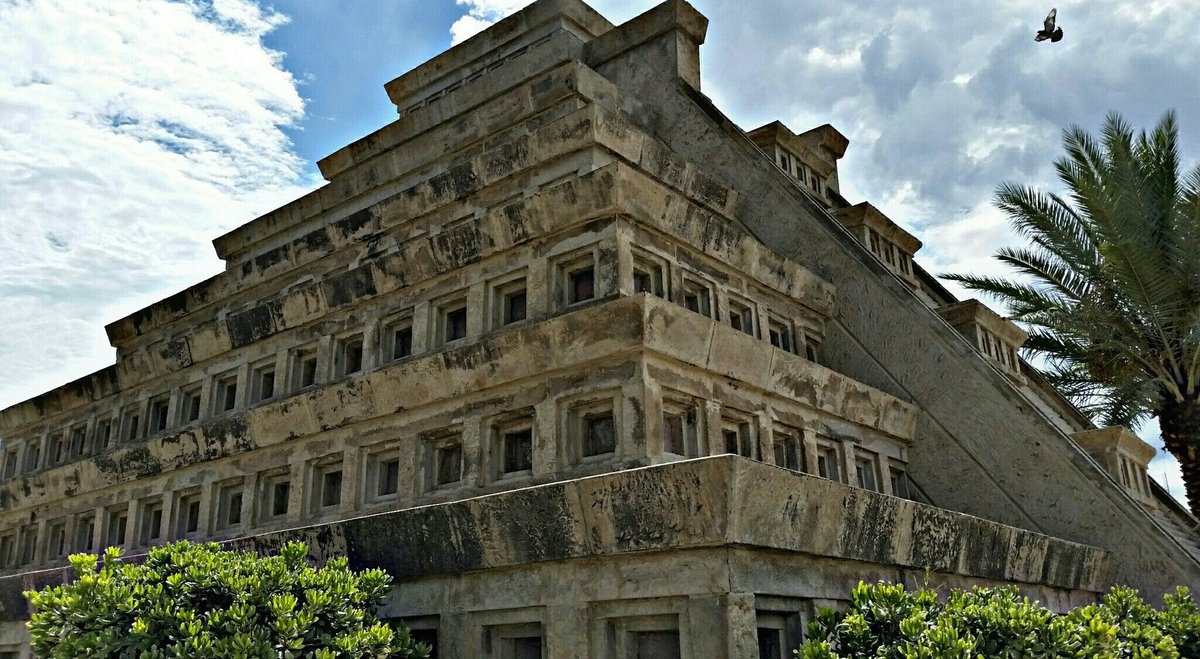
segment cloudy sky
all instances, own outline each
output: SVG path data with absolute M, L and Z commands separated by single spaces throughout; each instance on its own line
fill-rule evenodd
M 394 118 L 381 85 L 524 4 L 523 0 L 188 0 L 0 0 L 0 322 L 0 408 L 113 363 L 102 326 L 221 270 L 210 239 L 318 185 L 315 161 Z M 1059 152 L 1059 132 L 1070 123 L 1095 131 L 1106 113 L 1116 109 L 1137 126 L 1151 126 L 1168 107 L 1178 109 L 1186 158 L 1200 155 L 1200 41 L 1200 3 L 1164 0 L 1059 0 L 1060 44 L 1035 44 L 1031 38 L 1050 6 L 1025 0 L 898 0 L 694 0 L 711 22 L 701 53 L 704 91 L 745 129 L 779 118 L 798 132 L 829 121 L 851 139 L 840 169 L 843 193 L 850 201 L 870 200 L 926 243 L 917 259 L 930 271 L 995 271 L 989 254 L 1012 238 L 989 202 L 997 182 L 1011 180 L 1054 188 L 1050 163 Z M 618 24 L 653 6 L 654 0 L 598 0 L 592 5 Z M 1177 468 L 1165 457 L 1152 464 L 1153 476 L 1177 488 Z

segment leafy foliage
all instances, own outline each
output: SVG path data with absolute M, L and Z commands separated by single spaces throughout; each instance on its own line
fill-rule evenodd
M 973 659 L 980 657 L 1011 659 L 1165 659 L 1200 657 L 1200 611 L 1185 587 L 1166 597 L 1161 612 L 1146 605 L 1131 588 L 1115 587 L 1098 604 L 1083 606 L 1061 616 L 1020 595 L 1014 587 L 954 591 L 942 603 L 931 590 L 906 591 L 903 585 L 861 583 L 852 591 L 850 605 L 844 613 L 824 609 L 809 626 L 809 640 L 794 653 L 802 659 Z
M 1031 331 L 1025 349 L 1046 359 L 1049 366 L 1048 378 L 1082 409 L 1107 425 L 1132 425 L 1171 406 L 1200 404 L 1200 166 L 1181 177 L 1177 124 L 1173 113 L 1167 113 L 1152 132 L 1138 134 L 1117 114 L 1107 116 L 1099 140 L 1076 126 L 1064 132 L 1065 155 L 1054 162 L 1058 177 L 1068 192 L 1065 197 L 1010 183 L 998 187 L 996 203 L 1031 246 L 998 250 L 995 257 L 1015 271 L 1017 278 L 945 275 L 971 289 L 994 295 L 1009 306 L 1016 321 L 1025 323 Z
M 293 542 L 284 546 L 280 555 L 263 558 L 251 552 L 225 552 L 216 543 L 194 544 L 185 541 L 151 549 L 143 564 L 123 563 L 120 548 L 108 548 L 102 563 L 95 555 L 79 554 L 69 557 L 76 576 L 71 583 L 24 593 L 36 610 L 29 623 L 33 651 L 37 657 L 137 657 L 147 659 L 178 657 L 312 658 L 317 659 L 426 657 L 430 649 L 412 642 L 405 627 L 392 628 L 377 619 L 374 612 L 387 596 L 391 577 L 379 570 L 349 571 L 345 557 L 332 559 L 319 569 L 309 564 L 306 544 Z

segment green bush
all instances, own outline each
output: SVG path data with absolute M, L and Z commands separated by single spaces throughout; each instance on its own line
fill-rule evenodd
M 1019 594 L 1015 587 L 953 591 L 943 603 L 928 589 L 908 593 L 902 585 L 860 583 L 852 592 L 850 605 L 843 613 L 824 609 L 809 626 L 809 640 L 794 653 L 802 659 L 850 659 L 867 658 L 924 659 L 974 659 L 978 657 L 1013 659 L 1091 658 L 1104 659 L 1167 659 L 1200 657 L 1200 611 L 1185 587 L 1166 597 L 1161 612 L 1146 605 L 1132 588 L 1114 587 L 1099 603 L 1078 608 L 1059 615 Z
M 223 551 L 216 543 L 194 544 L 185 541 L 151 549 L 143 564 L 122 562 L 120 548 L 108 548 L 101 563 L 96 555 L 80 554 L 69 557 L 76 576 L 70 583 L 25 593 L 35 610 L 29 623 L 32 649 L 37 657 L 135 657 L 149 659 L 164 657 L 358 658 L 425 657 L 430 648 L 413 642 L 403 626 L 393 628 L 379 621 L 374 612 L 389 593 L 390 576 L 379 570 L 350 571 L 345 558 L 334 558 L 318 569 L 309 564 L 306 544 L 289 542 L 278 556 L 260 557 L 256 553 Z

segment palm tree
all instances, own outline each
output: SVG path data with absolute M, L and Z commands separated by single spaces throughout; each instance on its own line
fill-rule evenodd
M 1175 115 L 1168 111 L 1151 133 L 1135 132 L 1117 113 L 1107 115 L 1099 139 L 1074 126 L 1063 132 L 1066 154 L 1053 163 L 1067 194 L 1061 196 L 1010 183 L 998 187 L 995 202 L 1030 246 L 1000 249 L 995 257 L 1017 271 L 1014 278 L 961 275 L 945 275 L 971 289 L 991 294 L 1009 306 L 1013 319 L 1026 325 L 1030 335 L 1024 349 L 1044 360 L 1049 380 L 1093 418 L 1106 425 L 1134 425 L 1153 415 L 1158 418 L 1165 447 L 1180 461 L 1190 508 L 1200 517 L 1200 165 L 1181 177 Z

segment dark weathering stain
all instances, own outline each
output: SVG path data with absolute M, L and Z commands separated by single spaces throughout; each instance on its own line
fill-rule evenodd
M 823 401 L 816 384 L 806 377 L 792 375 L 791 373 L 783 372 L 778 377 L 781 388 L 798 400 L 815 407 L 820 407 Z
M 379 173 L 376 166 L 372 165 L 365 172 L 364 184 L 368 187 L 374 187 L 379 183 L 380 179 Z
M 547 137 L 551 140 L 569 142 L 578 140 L 590 134 L 594 128 L 593 119 L 589 116 L 578 116 L 572 120 L 567 121 L 554 126 L 547 130 Z
M 639 448 L 644 448 L 646 437 L 646 420 L 642 400 L 636 397 L 632 397 L 628 399 L 633 409 L 633 414 L 632 435 L 639 444 Z
M 180 369 L 192 365 L 193 361 L 190 352 L 190 348 L 185 338 L 178 337 L 167 341 L 160 351 L 160 356 L 164 363 L 170 368 L 174 370 Z
M 936 571 L 952 571 L 957 569 L 959 556 L 962 548 L 961 540 L 963 519 L 932 507 L 919 506 L 915 507 L 912 531 L 912 564 Z
M 153 307 L 149 307 L 135 312 L 132 317 L 132 321 L 134 328 L 135 334 L 139 336 L 143 334 L 143 328 L 149 330 L 152 325 L 152 317 Z
M 492 180 L 516 169 L 528 159 L 528 138 L 523 138 L 503 145 L 489 153 L 484 166 L 488 176 Z
M 277 331 L 277 325 L 276 320 L 281 312 L 282 302 L 278 300 L 272 300 L 243 312 L 231 315 L 225 320 L 232 347 L 239 348 L 271 335 Z
M 565 497 L 565 486 L 556 485 L 532 489 L 520 490 L 508 493 L 503 498 L 494 500 L 487 511 L 491 513 L 490 522 L 498 526 L 491 535 L 505 538 L 516 562 L 535 560 L 554 560 L 568 558 L 575 554 L 577 549 L 572 530 L 575 523 Z
M 685 520 L 679 515 L 681 511 L 677 503 L 688 499 L 687 493 L 673 483 L 634 472 L 629 479 L 612 483 L 607 489 L 596 493 L 592 506 L 607 509 L 611 516 L 617 548 L 621 551 L 634 551 L 673 545 L 684 530 Z M 647 502 L 670 502 L 671 505 L 647 505 Z M 698 507 L 685 512 L 699 513 Z M 694 478 L 691 487 L 699 487 Z M 691 520 L 693 527 L 699 520 Z
M 481 257 L 481 237 L 477 222 L 467 222 L 430 237 L 430 243 L 438 271 L 443 272 L 460 267 L 478 261 Z
M 364 415 L 369 416 L 374 415 L 372 401 L 363 392 L 364 388 L 362 382 L 350 382 L 340 385 L 335 391 L 339 404 L 331 406 L 328 412 L 320 415 L 320 430 L 325 431 L 340 427 L 351 423 L 363 417 L 364 411 L 360 410 L 360 405 L 364 403 L 369 407 Z
M 346 272 L 328 277 L 321 285 L 328 305 L 332 308 L 339 307 L 364 297 L 375 295 L 377 291 L 372 275 L 370 265 L 364 265 Z
M 201 427 L 204 439 L 203 452 L 197 459 L 206 461 L 248 451 L 256 448 L 256 444 L 250 436 L 244 418 L 239 416 L 210 422 Z
M 487 338 L 465 346 L 442 352 L 442 362 L 444 370 L 465 370 L 469 371 L 477 368 L 486 367 L 494 373 L 495 365 L 503 356 L 494 338 Z
M 374 262 L 384 277 L 384 279 L 391 279 L 395 288 L 403 288 L 409 285 L 410 276 L 413 276 L 412 270 L 404 257 L 399 254 L 391 253 L 376 258 Z
M 697 171 L 693 179 L 692 189 L 695 196 L 701 201 L 719 209 L 723 209 L 728 201 L 729 190 L 717 180 Z
M 297 241 L 303 241 L 306 251 L 313 253 L 329 252 L 332 248 L 332 241 L 325 228 L 321 228 L 308 233 Z
M 663 146 L 656 144 L 648 151 L 647 168 L 659 176 L 663 181 L 676 188 L 681 188 L 684 181 L 684 175 L 686 167 L 686 162 L 677 156 L 671 151 Z
M 840 544 L 846 554 L 865 560 L 882 564 L 891 564 L 895 562 L 893 539 L 895 535 L 896 515 L 897 511 L 896 502 L 884 496 L 864 491 L 855 491 L 847 494 L 844 501 L 845 521 L 840 539 Z
M 77 398 L 88 400 L 94 400 L 116 393 L 119 389 L 117 365 L 111 365 L 93 373 L 82 377 L 68 383 L 64 388 Z
M 285 244 L 267 251 L 255 257 L 253 260 L 254 267 L 257 271 L 262 272 L 275 265 L 285 260 L 289 255 L 290 249 L 290 245 Z
M 159 474 L 163 468 L 162 462 L 152 454 L 147 446 L 138 446 L 113 454 L 95 457 L 93 461 L 98 471 L 112 475 L 118 479 L 134 479 L 145 478 Z
M 311 536 L 310 547 L 310 556 L 319 551 L 318 555 L 329 557 L 335 556 L 342 552 L 340 551 L 341 543 L 339 542 L 340 538 L 338 533 L 339 527 L 334 525 L 324 525 L 317 528 Z
M 252 536 L 243 536 L 217 542 L 228 551 L 253 552 L 263 556 L 278 555 L 285 545 L 291 542 L 302 542 L 307 545 L 309 560 L 322 565 L 328 558 L 345 555 L 341 539 L 345 522 L 335 522 L 312 527 L 305 527 L 289 529 Z M 352 569 L 366 569 L 374 566 L 351 564 Z
M 526 204 L 522 201 L 518 201 L 504 207 L 503 212 L 507 222 L 513 244 L 526 242 L 530 237 L 526 212 Z
M 1077 545 L 1071 545 L 1061 541 L 1049 543 L 1046 550 L 1042 573 L 1040 581 L 1047 584 L 1071 587 L 1076 587 L 1082 579 L 1088 552 L 1087 548 Z
M 536 97 L 542 95 L 551 90 L 557 85 L 562 84 L 561 78 L 553 75 L 547 75 L 537 80 L 530 86 L 531 94 Z
M 741 233 L 731 221 L 721 217 L 704 213 L 696 213 L 690 213 L 690 215 L 701 215 L 705 221 L 702 239 L 704 245 L 712 250 L 725 251 L 736 249 L 739 245 L 742 237 Z
M 80 472 L 77 465 L 64 480 L 64 495 L 68 497 L 74 496 L 79 490 L 82 481 Z
M 156 305 L 164 309 L 173 316 L 177 317 L 184 315 L 188 312 L 188 306 L 187 302 L 188 292 L 189 291 L 185 290 L 172 295 L 164 299 Z
M 965 552 L 965 566 L 968 573 L 1000 579 L 1004 579 L 1008 560 L 1011 531 L 1005 527 L 988 523 L 976 523 L 964 530 L 963 545 L 972 551 Z
M 404 511 L 400 513 L 364 517 L 346 524 L 347 554 L 352 565 L 379 567 L 399 579 L 461 572 L 488 567 L 484 554 L 483 533 L 468 504 L 455 504 Z
M 439 199 L 449 197 L 455 200 L 460 200 L 480 189 L 480 182 L 470 162 L 465 162 L 450 168 L 445 172 L 431 178 L 429 184 L 434 196 Z
M 339 231 L 343 236 L 349 238 L 354 236 L 372 223 L 374 217 L 371 209 L 367 208 L 355 212 L 333 224 L 333 227 Z
M 21 594 L 27 590 L 41 590 L 48 586 L 60 585 L 69 581 L 70 567 L 58 568 L 24 573 L 0 578 L 0 621 L 24 621 L 28 620 L 32 612 L 25 597 Z

